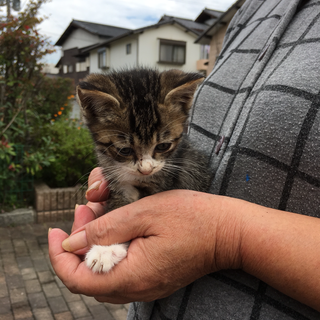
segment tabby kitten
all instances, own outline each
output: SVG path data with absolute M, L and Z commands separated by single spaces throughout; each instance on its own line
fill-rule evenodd
M 209 184 L 207 170 L 207 158 L 191 146 L 184 131 L 195 92 L 198 86 L 203 80 L 203 76 L 195 73 L 187 73 L 177 70 L 171 70 L 160 73 L 155 70 L 140 68 L 105 74 L 90 74 L 77 88 L 77 100 L 82 109 L 86 123 L 92 134 L 99 163 L 102 168 L 105 178 L 109 183 L 110 194 L 107 203 L 107 212 L 135 201 L 143 197 L 163 191 L 175 189 L 188 189 L 200 191 L 207 191 Z M 126 257 L 128 244 L 116 244 L 111 246 L 93 246 L 86 256 L 86 264 L 94 272 L 107 272 L 116 264 Z

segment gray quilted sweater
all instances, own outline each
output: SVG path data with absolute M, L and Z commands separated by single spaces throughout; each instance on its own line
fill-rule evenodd
M 224 46 L 214 69 L 197 93 L 190 128 L 190 136 L 211 158 L 210 172 L 214 173 L 211 193 L 239 198 L 270 207 L 320 218 L 320 11 L 320 1 L 278 0 L 247 0 L 232 20 L 225 38 Z M 280 293 L 259 280 L 241 271 L 223 271 L 203 277 L 169 297 L 150 303 L 133 303 L 129 311 L 128 319 L 239 319 L 258 320 L 320 319 L 320 313 Z

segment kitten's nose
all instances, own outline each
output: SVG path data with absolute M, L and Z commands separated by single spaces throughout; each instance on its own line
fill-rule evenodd
M 142 173 L 144 175 L 149 175 L 151 172 L 152 174 L 153 168 L 145 170 L 147 169 L 144 169 L 140 168 L 139 170 L 141 174 Z
M 147 175 L 151 174 L 153 170 L 153 166 L 151 162 L 151 161 L 146 160 L 142 160 L 142 162 L 140 159 L 139 166 L 139 172 L 145 175 Z

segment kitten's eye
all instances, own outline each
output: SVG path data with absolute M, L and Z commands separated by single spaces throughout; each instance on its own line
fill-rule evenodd
M 158 144 L 155 148 L 155 151 L 159 153 L 161 153 L 165 152 L 169 150 L 172 144 L 170 143 L 160 143 L 162 144 Z
M 131 148 L 120 148 L 122 149 L 118 149 L 119 154 L 123 156 L 129 156 L 133 154 L 134 152 L 135 151 Z

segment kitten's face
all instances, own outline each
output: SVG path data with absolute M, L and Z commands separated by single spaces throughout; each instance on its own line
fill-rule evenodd
M 182 115 L 180 118 L 166 122 L 166 115 L 161 116 L 161 122 L 156 131 L 151 134 L 146 141 L 143 141 L 140 134 L 132 131 L 128 128 L 126 119 L 105 128 L 99 125 L 92 128 L 98 129 L 94 135 L 96 143 L 96 148 L 100 164 L 105 168 L 113 166 L 113 169 L 117 171 L 121 182 L 139 180 L 144 181 L 150 176 L 158 172 L 163 169 L 164 165 L 170 163 L 170 157 L 175 150 L 182 136 L 185 116 Z
M 100 165 L 104 168 L 106 177 L 109 181 L 115 179 L 121 182 L 147 181 L 153 175 L 170 167 L 170 160 L 180 142 L 188 115 L 194 93 L 199 83 L 203 81 L 202 77 L 196 74 L 186 74 L 176 70 L 159 73 L 151 70 L 139 69 L 108 75 L 91 75 L 86 78 L 86 82 L 79 85 L 77 89 L 78 101 L 82 108 L 89 128 L 93 136 Z

